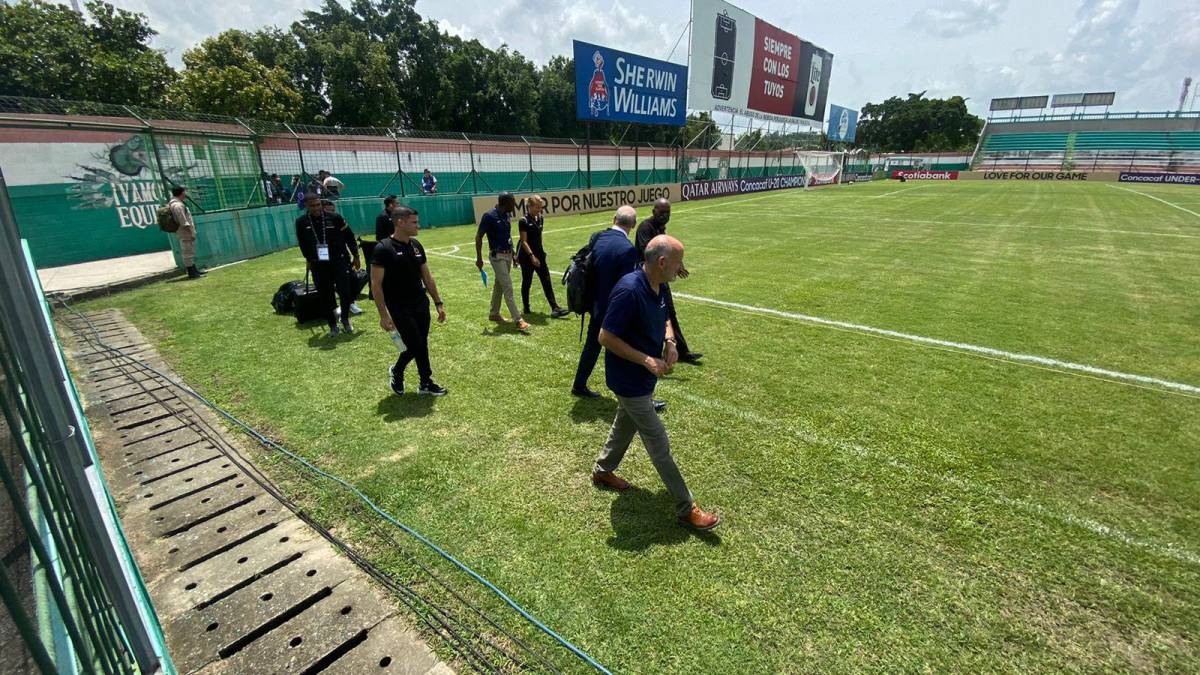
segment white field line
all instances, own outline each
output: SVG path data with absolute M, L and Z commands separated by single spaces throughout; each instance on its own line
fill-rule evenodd
M 895 339 L 941 349 L 949 348 L 960 352 L 978 354 L 1011 362 L 1031 364 L 1056 370 L 1077 372 L 1099 377 L 1120 383 L 1126 382 L 1159 387 L 1193 396 L 1200 396 L 1200 386 L 1183 383 L 1142 375 L 1128 373 L 1040 356 L 1006 351 L 994 348 L 921 336 L 877 327 L 757 306 L 721 300 L 673 291 L 674 297 L 694 302 L 756 314 Z M 433 255 L 471 262 L 473 258 L 430 251 Z M 559 271 L 550 270 L 552 275 L 562 275 Z
M 935 183 L 928 183 L 930 184 L 921 185 L 894 191 L 878 195 L 874 195 L 868 198 L 880 198 L 904 192 L 928 187 L 930 187 Z
M 1200 213 L 1193 211 L 1150 194 L 1127 188 L 1110 185 L 1108 187 L 1140 195 L 1156 201 L 1194 216 L 1200 218 Z
M 1192 565 L 1200 565 L 1200 555 L 1180 545 L 1172 543 L 1164 544 L 1132 535 L 1089 518 L 1059 511 L 1028 500 L 1008 497 L 984 484 L 947 473 L 940 473 L 899 460 L 885 453 L 810 430 L 799 428 L 786 421 L 773 419 L 735 405 L 697 395 L 685 389 L 684 385 L 670 379 L 663 379 L 660 384 L 669 386 L 671 396 L 677 395 L 695 404 L 748 421 L 762 429 L 781 429 L 806 444 L 831 448 L 864 461 L 883 464 L 898 471 L 924 479 L 933 479 L 960 490 L 982 496 L 996 504 L 1072 527 L 1079 528 L 1099 537 Z M 505 334 L 502 338 L 527 348 L 570 362 L 576 358 L 527 339 Z
M 982 346 L 933 338 L 843 321 L 693 295 L 673 291 L 674 297 L 705 304 L 739 310 L 756 314 L 770 316 L 892 338 L 930 346 L 980 354 L 1009 361 L 1034 364 L 1060 370 L 1074 371 L 1105 378 L 1161 387 L 1194 395 L 1200 395 L 1200 386 L 1183 383 L 1142 375 L 1127 373 L 1040 356 L 1013 352 Z
M 1138 231 L 1098 228 L 1080 228 L 1056 226 L 1046 226 L 1011 223 L 982 223 L 959 221 L 900 219 L 860 215 L 856 216 L 848 215 L 854 211 L 829 211 L 812 214 L 812 220 L 830 219 L 909 224 L 924 224 L 1008 228 L 1022 228 L 1107 233 L 1183 238 L 1200 239 L 1200 235 Z M 780 213 L 777 211 L 764 211 L 764 213 Z

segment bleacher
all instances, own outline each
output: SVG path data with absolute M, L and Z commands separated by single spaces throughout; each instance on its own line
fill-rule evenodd
M 972 163 L 973 168 L 980 170 L 1029 170 L 1130 171 L 1200 173 L 1200 129 L 1165 129 L 1163 120 L 1120 119 L 1113 120 L 1078 122 L 1053 120 L 1042 122 L 1023 121 L 1019 123 L 991 122 L 987 125 Z

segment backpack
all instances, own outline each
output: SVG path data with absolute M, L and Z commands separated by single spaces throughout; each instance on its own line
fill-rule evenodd
M 572 256 L 571 260 L 563 275 L 562 282 L 566 287 L 567 303 L 568 310 L 579 315 L 581 323 L 580 333 L 581 339 L 583 332 L 583 315 L 591 312 L 594 306 L 596 292 L 595 285 L 594 246 L 600 233 L 595 233 L 589 238 L 588 243 Z
M 562 282 L 566 287 L 567 303 L 569 310 L 581 316 L 592 311 L 595 299 L 595 289 L 594 246 L 599 233 L 590 236 L 588 243 L 572 256 L 571 260 L 563 275 Z
M 290 281 L 280 286 L 279 290 L 275 293 L 271 301 L 272 306 L 277 313 L 284 314 L 294 312 L 297 295 L 298 296 L 305 292 L 307 286 L 306 282 L 296 281 Z
M 161 206 L 157 209 L 156 215 L 157 223 L 161 231 L 169 233 L 173 233 L 178 231 L 179 225 L 168 203 L 167 205 Z

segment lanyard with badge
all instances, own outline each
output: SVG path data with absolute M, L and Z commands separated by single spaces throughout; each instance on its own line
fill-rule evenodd
M 321 234 L 317 241 L 317 245 L 316 249 L 318 261 L 326 262 L 330 260 L 330 254 L 327 242 L 326 217 L 323 211 L 320 230 Z M 312 223 L 312 218 L 310 214 L 308 217 L 310 229 L 314 229 Z

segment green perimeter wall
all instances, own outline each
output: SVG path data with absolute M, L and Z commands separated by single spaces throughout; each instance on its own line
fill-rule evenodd
M 37 267 L 44 268 L 177 249 L 176 239 L 160 231 L 153 220 L 156 203 L 143 204 L 136 216 L 145 227 L 123 226 L 116 207 L 81 208 L 79 200 L 71 197 L 73 184 L 60 183 L 8 187 L 22 237 L 28 240 Z M 295 245 L 292 226 L 300 211 L 294 204 L 262 206 L 262 193 L 241 180 L 235 196 L 230 193 L 227 178 L 221 191 L 213 178 L 198 178 L 190 182 L 190 196 L 209 212 L 192 207 L 198 233 L 198 259 L 202 265 L 224 264 Z M 484 194 L 502 191 L 576 189 L 586 185 L 586 175 L 572 171 L 558 172 L 506 172 L 478 173 L 473 182 L 469 173 L 439 173 L 439 195 L 416 196 L 415 176 L 405 175 L 403 203 L 419 210 L 424 228 L 472 222 L 471 198 L 475 189 Z M 375 216 L 382 210 L 382 194 L 401 194 L 400 180 L 394 173 L 337 174 L 347 187 L 338 208 L 357 234 L 372 235 Z M 592 186 L 634 185 L 634 171 L 592 171 Z M 636 183 L 643 184 L 674 180 L 674 171 L 661 169 L 637 171 Z M 162 204 L 167 200 L 165 191 L 157 199 Z M 126 224 L 132 220 L 126 210 Z

